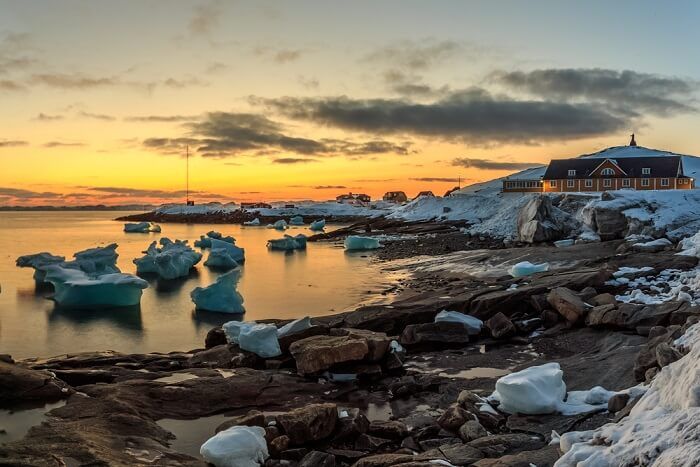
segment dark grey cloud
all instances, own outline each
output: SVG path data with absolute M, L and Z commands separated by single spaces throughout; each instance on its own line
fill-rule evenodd
M 14 147 L 25 146 L 29 144 L 27 141 L 17 140 L 8 140 L 0 139 L 0 148 Z
M 499 161 L 488 159 L 463 157 L 459 158 L 452 159 L 451 165 L 472 168 L 488 170 L 522 170 L 535 167 L 543 166 L 543 163 L 535 162 L 517 162 Z
M 129 116 L 124 118 L 125 121 L 136 122 L 185 122 L 197 120 L 198 116 L 174 115 L 143 115 L 141 116 Z
M 47 122 L 63 120 L 65 116 L 59 115 L 52 115 L 43 113 L 39 113 L 33 120 Z
M 481 144 L 516 143 L 533 144 L 545 141 L 584 138 L 605 135 L 628 130 L 631 118 L 617 115 L 598 105 L 583 103 L 574 103 L 531 100 L 519 100 L 505 96 L 495 96 L 481 88 L 471 88 L 450 92 L 448 96 L 426 103 L 420 103 L 407 99 L 355 99 L 344 96 L 319 98 L 300 98 L 286 97 L 275 99 L 250 99 L 254 103 L 260 103 L 292 119 L 311 121 L 322 125 L 367 133 L 412 135 Z
M 44 144 L 43 143 L 43 147 L 49 148 L 68 147 L 80 147 L 85 146 L 85 143 L 77 142 L 65 142 L 55 141 L 51 141 Z
M 306 163 L 317 162 L 317 160 L 312 158 L 297 158 L 287 157 L 285 158 L 277 158 L 272 160 L 273 163 L 278 164 L 299 164 Z
M 318 190 L 337 189 L 348 189 L 348 187 L 343 185 L 321 185 L 317 186 L 312 187 Z
M 678 113 L 696 111 L 694 95 L 698 90 L 698 82 L 676 77 L 670 77 L 627 70 L 623 71 L 595 68 L 597 69 L 542 69 L 531 71 L 496 72 L 492 75 L 496 81 L 510 88 L 519 90 L 548 99 L 567 101 L 583 100 L 599 102 L 618 110 L 636 115 L 649 113 L 661 116 L 667 116 Z
M 457 183 L 459 179 L 456 177 L 417 177 L 415 178 L 411 178 L 409 179 L 415 181 L 428 182 L 442 182 Z
M 382 153 L 406 154 L 409 150 L 409 143 L 398 144 L 382 140 L 354 141 L 327 138 L 319 140 L 288 135 L 284 126 L 261 115 L 246 113 L 212 112 L 206 114 L 197 121 L 183 124 L 187 135 L 176 138 L 147 138 L 143 143 L 146 147 L 170 154 L 183 154 L 186 145 L 190 145 L 193 151 L 205 157 L 226 157 L 238 155 L 268 155 L 284 152 L 307 156 L 335 156 L 339 155 L 358 156 Z

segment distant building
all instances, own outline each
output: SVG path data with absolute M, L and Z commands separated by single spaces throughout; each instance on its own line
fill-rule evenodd
M 338 203 L 354 205 L 368 205 L 371 200 L 370 196 L 365 194 L 359 194 L 350 193 L 337 196 L 336 200 Z
M 415 198 L 426 197 L 435 197 L 434 193 L 431 191 L 420 191 Z
M 242 202 L 241 204 L 241 208 L 244 209 L 262 209 L 266 208 L 269 209 L 273 207 L 270 204 L 262 202 Z
M 382 200 L 389 202 L 400 203 L 407 202 L 408 198 L 404 191 L 391 191 L 385 193 Z
M 456 186 L 451 189 L 447 190 L 443 196 L 443 197 L 447 197 L 451 195 L 451 194 L 460 190 L 461 188 L 460 186 Z

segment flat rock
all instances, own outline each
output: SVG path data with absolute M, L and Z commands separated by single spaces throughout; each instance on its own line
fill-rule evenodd
M 557 444 L 536 450 L 523 451 L 519 453 L 508 455 L 495 459 L 481 459 L 473 464 L 474 467 L 531 467 L 534 465 L 538 467 L 553 467 L 560 456 Z
M 332 336 L 318 335 L 299 340 L 290 345 L 290 352 L 296 361 L 297 371 L 301 374 L 310 374 L 331 368 L 335 364 L 346 362 L 363 360 L 367 355 L 369 350 L 366 339 L 352 338 L 348 336 Z

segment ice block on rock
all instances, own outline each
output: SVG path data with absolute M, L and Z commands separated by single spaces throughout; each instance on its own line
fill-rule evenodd
M 197 287 L 191 293 L 191 298 L 198 310 L 226 313 L 244 313 L 243 298 L 236 288 L 240 277 L 240 270 L 235 269 L 227 273 L 220 275 L 214 283 L 206 287 Z M 227 328 L 224 328 L 225 333 Z
M 278 336 L 282 337 L 296 334 L 312 327 L 310 317 L 306 316 L 306 317 L 295 320 L 283 326 L 278 329 Z
M 273 358 L 282 354 L 279 344 L 277 327 L 271 324 L 253 324 L 248 326 L 241 326 L 238 338 L 238 344 L 241 349 L 254 353 L 263 358 Z
M 523 261 L 525 262 L 520 262 L 514 265 L 509 269 L 509 273 L 515 278 L 523 277 L 529 275 L 541 272 L 545 272 L 549 270 L 549 263 L 534 264 L 528 261 Z
M 201 446 L 200 453 L 203 459 L 216 467 L 258 467 L 264 464 L 269 455 L 265 438 L 265 429 L 257 426 L 234 426 L 220 432 L 210 438 Z
M 449 322 L 457 322 L 464 325 L 469 335 L 479 335 L 483 326 L 483 322 L 477 318 L 459 312 L 443 310 L 436 315 L 433 322 L 438 322 L 442 321 Z
M 322 231 L 325 227 L 326 223 L 325 219 L 321 219 L 315 221 L 310 224 L 310 230 L 315 231 Z
M 376 239 L 371 237 L 361 236 L 355 236 L 351 235 L 346 238 L 344 245 L 346 250 L 366 250 L 377 249 L 381 247 L 380 242 Z
M 538 366 L 534 366 L 521 371 L 504 376 L 496 381 L 496 390 L 490 397 L 500 402 L 499 410 L 513 414 L 517 413 L 528 414 L 547 414 L 557 412 L 562 405 L 566 394 L 566 386 L 563 380 L 563 373 L 558 362 L 554 362 Z
M 60 306 L 79 308 L 106 308 L 138 305 L 142 294 L 142 290 L 148 287 L 148 283 L 142 279 L 130 274 L 114 273 L 106 274 L 96 277 L 91 277 L 83 270 L 67 268 L 57 265 L 51 265 L 46 268 L 46 281 L 51 283 L 55 287 L 54 299 Z
M 228 321 L 221 326 L 229 343 L 238 344 L 238 340 L 240 333 L 242 327 L 256 324 L 255 320 L 250 322 L 237 321 Z

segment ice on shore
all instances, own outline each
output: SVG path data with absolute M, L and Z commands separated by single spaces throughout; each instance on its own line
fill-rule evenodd
M 220 232 L 214 231 L 210 231 L 205 235 L 201 235 L 199 239 L 194 241 L 194 246 L 198 248 L 205 249 L 212 248 L 213 240 L 221 241 L 232 244 L 235 244 L 235 238 L 231 236 L 224 237 Z
M 124 232 L 129 233 L 147 233 L 152 232 L 156 233 L 161 232 L 161 228 L 159 225 L 149 222 L 141 222 L 137 223 L 124 223 Z
M 191 268 L 195 266 L 202 258 L 202 254 L 194 251 L 185 241 L 175 240 L 174 242 L 165 237 L 160 240 L 161 248 L 157 248 L 154 241 L 145 252 L 144 257 L 133 260 L 137 267 L 137 274 L 151 273 L 155 273 L 163 279 L 172 279 L 187 276 Z
M 130 274 L 114 273 L 109 273 L 91 277 L 88 273 L 79 269 L 69 268 L 56 264 L 47 266 L 45 280 L 54 286 L 54 299 L 60 306 L 79 308 L 101 308 L 120 307 L 138 305 L 142 294 L 142 290 L 148 287 L 148 283 L 142 279 Z
M 235 269 L 227 273 L 220 275 L 213 284 L 205 287 L 196 287 L 190 294 L 192 300 L 198 310 L 226 313 L 244 313 L 245 309 L 243 305 L 244 300 L 241 294 L 237 290 L 237 286 L 240 279 L 240 270 Z
M 312 327 L 311 318 L 308 316 L 292 321 L 277 329 L 278 337 L 282 337 L 296 334 Z
M 345 250 L 368 250 L 377 249 L 381 247 L 380 243 L 376 238 L 363 236 L 355 236 L 351 235 L 346 238 L 344 244 Z
M 281 355 L 281 351 L 278 339 L 279 336 L 277 327 L 271 324 L 259 324 L 254 321 L 248 322 L 234 321 L 230 321 L 223 324 L 222 327 L 229 343 L 238 344 L 241 349 L 254 353 L 263 358 L 271 358 Z M 291 328 L 298 328 L 304 324 L 294 324 Z
M 575 241 L 574 239 L 565 239 L 556 241 L 553 242 L 555 246 L 555 247 L 560 248 L 572 246 L 574 245 Z
M 462 313 L 454 311 L 443 310 L 436 315 L 433 322 L 457 322 L 464 325 L 469 335 L 476 335 L 480 334 L 484 322 L 475 317 Z
M 267 244 L 268 248 L 274 250 L 278 250 L 289 251 L 306 248 L 306 237 L 302 234 L 295 236 L 286 235 L 281 239 L 272 239 L 268 240 Z
M 549 263 L 534 264 L 528 261 L 523 261 L 525 262 L 520 262 L 512 266 L 509 270 L 509 272 L 513 278 L 518 278 L 541 272 L 545 272 L 549 270 Z
M 53 255 L 47 252 L 42 252 L 40 253 L 21 256 L 17 258 L 16 263 L 17 267 L 30 267 L 34 269 L 34 278 L 36 282 L 44 282 L 46 272 L 45 270 L 47 266 L 63 263 L 66 257 Z
M 244 225 L 249 226 L 260 226 L 261 224 L 261 222 L 259 218 L 256 218 L 250 221 L 246 221 L 242 224 Z
M 325 219 L 318 219 L 320 220 L 313 221 L 310 225 L 309 229 L 313 231 L 320 231 L 324 230 L 326 223 Z
M 265 438 L 265 429 L 257 426 L 234 426 L 220 432 L 210 438 L 201 446 L 200 453 L 203 459 L 217 467 L 258 467 L 264 464 L 269 455 Z
M 287 223 L 284 219 L 280 219 L 274 223 L 267 226 L 269 228 L 275 229 L 278 230 L 285 230 L 289 227 Z
M 301 226 L 305 224 L 302 216 L 295 216 L 290 218 L 289 225 L 296 226 Z

